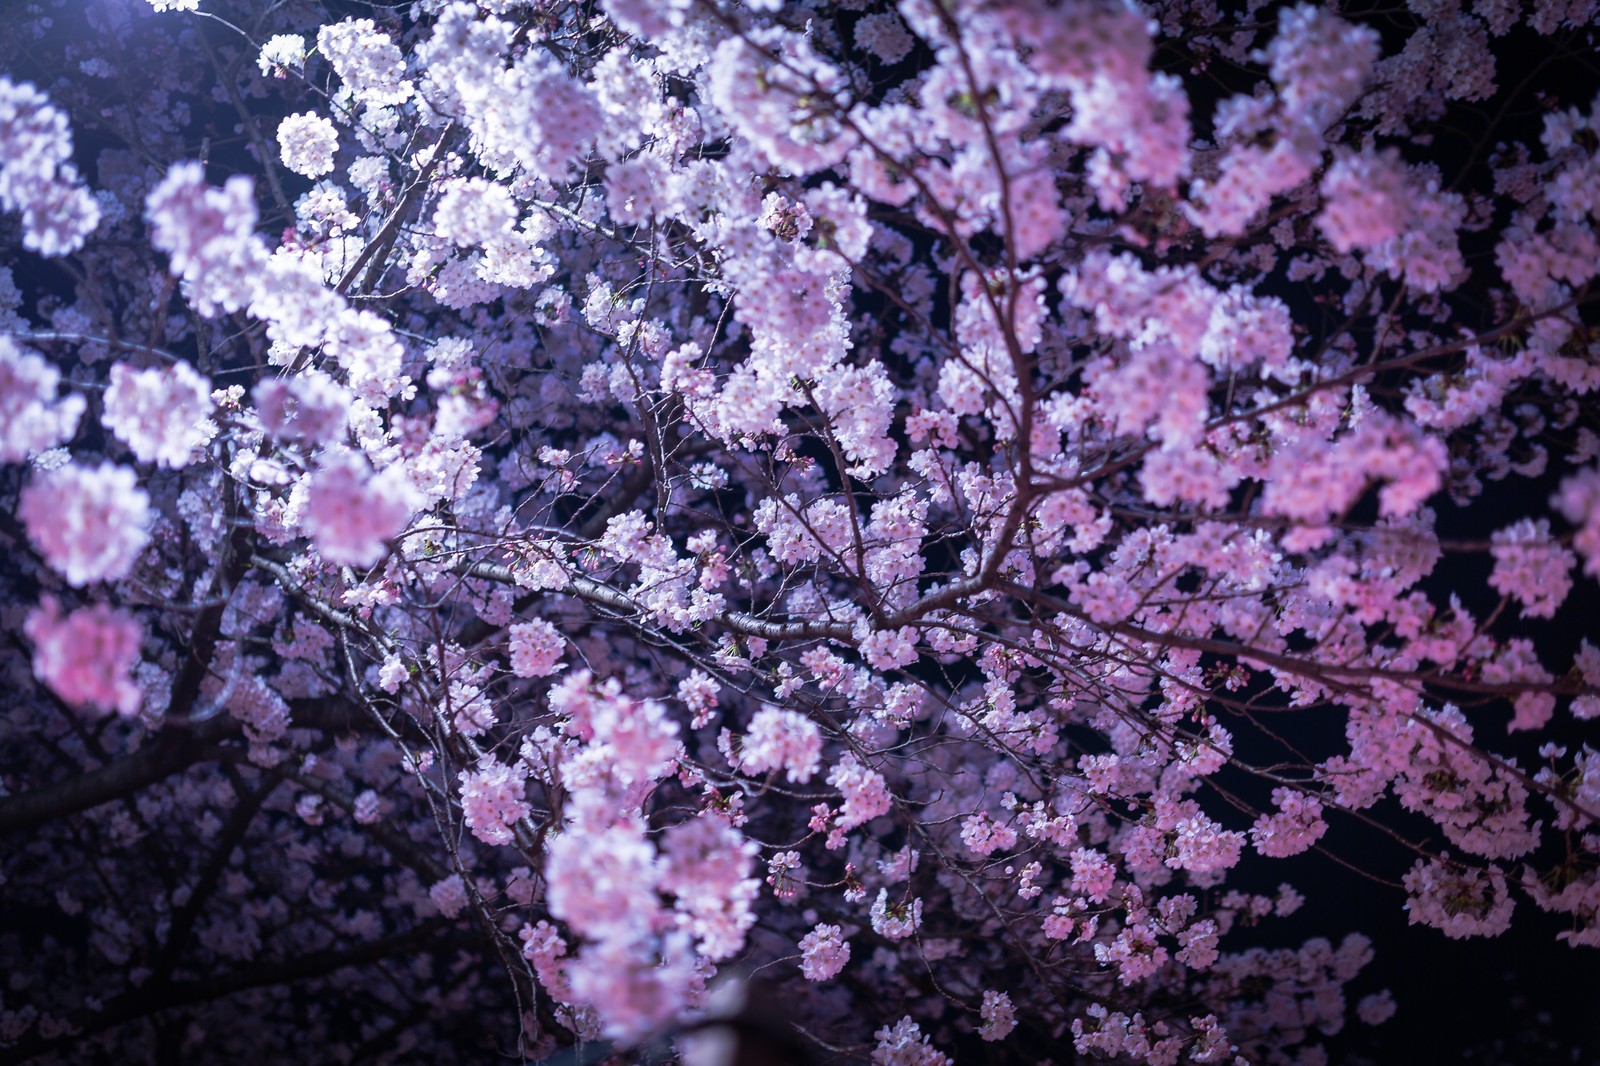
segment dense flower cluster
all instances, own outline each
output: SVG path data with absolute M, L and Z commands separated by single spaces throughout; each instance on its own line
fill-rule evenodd
M 102 217 L 99 202 L 81 183 L 71 162 L 72 144 L 67 117 L 30 83 L 16 83 L 0 76 L 0 210 L 22 213 L 23 246 L 47 257 L 61 256 L 79 249 Z
M 73 394 L 58 399 L 57 395 L 61 374 L 56 368 L 39 356 L 20 348 L 8 337 L 0 336 L 0 463 L 15 463 L 60 444 L 72 435 L 86 407 L 83 397 Z
M 959 1057 L 1313 1066 L 1343 1053 L 1380 1062 L 1419 994 L 1351 923 L 1385 905 L 1415 939 L 1520 937 L 1534 911 L 1560 917 L 1562 949 L 1600 946 L 1600 641 L 1591 607 L 1600 570 L 1599 98 L 1556 75 L 1589 67 L 1596 3 L 1422 2 L 1379 13 L 1351 4 L 1088 0 L 434 0 L 361 12 L 320 0 L 252 7 L 237 0 L 88 1 L 29 9 L 0 40 L 0 69 L 48 70 L 48 90 L 0 81 L 0 537 L 6 541 L 0 793 L 7 914 L 0 918 L 0 1059 L 554 1061 L 591 1051 L 693 1062 L 768 1023 L 817 1058 L 938 1066 Z M 1312 852 L 1369 876 L 1371 896 L 1348 908 Z M 1551 62 L 1502 78 L 1534 39 Z
M 56 469 L 38 471 L 20 495 L 16 512 L 27 528 L 30 539 L 49 564 L 73 587 L 122 579 L 130 574 L 149 538 L 150 500 L 132 469 L 102 462 L 92 467 L 74 463 Z
M 188 463 L 195 448 L 210 439 L 217 429 L 208 419 L 212 406 L 206 380 L 183 362 L 164 369 L 138 370 L 119 362 L 111 370 L 102 422 L 143 462 L 153 462 L 166 467 L 182 467 Z
M 29 614 L 23 629 L 34 646 L 33 667 L 35 675 L 66 703 L 132 715 L 138 712 L 143 693 L 129 675 L 139 660 L 141 632 L 139 624 L 129 615 L 100 604 L 62 615 L 58 601 L 50 597 Z
M 330 121 L 314 113 L 289 115 L 278 125 L 277 134 L 282 162 L 291 170 L 306 177 L 316 178 L 334 171 L 334 159 L 338 146 L 337 131 Z

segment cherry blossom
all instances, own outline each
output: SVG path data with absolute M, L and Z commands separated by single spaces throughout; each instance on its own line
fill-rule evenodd
M 0 337 L 0 427 L 0 462 L 15 463 L 60 444 L 73 434 L 86 405 L 82 397 L 74 394 L 57 398 L 60 372 L 39 356 L 18 347 L 7 337 Z
M 207 442 L 217 429 L 207 418 L 213 408 L 205 379 L 181 362 L 165 369 L 136 370 L 120 362 L 111 368 L 111 383 L 106 392 L 103 422 L 142 462 L 153 462 L 170 468 L 187 465 L 195 448 Z
M 137 486 L 137 477 L 131 469 L 103 462 L 92 467 L 76 464 L 36 473 L 21 494 L 16 511 L 27 527 L 29 537 L 53 568 L 76 588 L 95 582 L 118 580 L 130 574 L 149 538 L 150 496 Z
M 399 534 L 411 518 L 418 496 L 401 467 L 393 466 L 374 474 L 355 453 L 328 453 L 318 470 L 307 479 L 301 524 L 328 561 L 355 566 L 371 566 L 383 556 L 386 542 Z
M 33 666 L 35 675 L 66 703 L 129 715 L 137 713 L 143 696 L 140 688 L 129 676 L 140 655 L 141 628 L 131 616 L 100 604 L 63 614 L 55 598 L 48 598 L 28 615 L 23 630 L 34 645 Z
M 841 926 L 820 924 L 800 940 L 799 944 L 802 954 L 801 968 L 806 979 L 812 981 L 826 981 L 837 975 L 849 961 L 851 951 L 849 943 L 843 939 Z
M 330 173 L 334 170 L 334 158 L 338 145 L 337 131 L 330 121 L 314 113 L 309 112 L 289 116 L 280 123 L 277 134 L 282 161 L 286 167 L 298 174 L 313 178 Z
M 0 832 L 5 838 L 0 1057 L 25 1061 L 701 1060 L 730 1032 L 816 1057 L 931 1066 L 975 1055 L 1171 1064 L 1506 1057 L 1442 1013 L 1415 972 L 1452 938 L 1450 1009 L 1492 1022 L 1502 968 L 1536 1007 L 1600 945 L 1600 637 L 1589 609 L 1600 568 L 1600 444 L 1594 314 L 1600 267 L 1600 100 L 1592 80 L 1593 3 L 1197 4 L 1171 0 L 434 1 L 356 12 L 318 0 L 247 11 L 237 0 L 90 1 L 20 10 L 0 40 L 0 64 L 49 89 L 0 78 L 0 530 L 7 543 Z M 1546 1050 L 1530 1021 L 1517 1046 L 1555 1062 L 1584 1058 L 1563 1017 Z

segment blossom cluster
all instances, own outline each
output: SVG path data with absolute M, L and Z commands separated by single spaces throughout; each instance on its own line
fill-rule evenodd
M 590 1041 L 695 1060 L 729 1031 L 758 1033 L 769 991 L 786 1013 L 781 1036 L 884 1064 L 940 1065 L 984 1041 L 1009 1062 L 1054 1041 L 1084 1059 L 1306 1066 L 1419 1006 L 1411 989 L 1381 990 L 1383 963 L 1314 871 L 1319 851 L 1361 868 L 1426 938 L 1520 937 L 1534 910 L 1560 916 L 1562 948 L 1600 944 L 1600 641 L 1585 610 L 1600 572 L 1600 380 L 1591 315 L 1600 267 L 1600 107 L 1551 76 L 1588 55 L 1595 3 L 1418 3 L 1385 15 L 1340 2 L 1245 7 L 1170 0 L 854 0 L 850 3 L 438 0 L 364 13 L 313 0 L 250 17 L 153 0 L 163 17 L 91 0 L 81 15 L 28 13 L 0 43 L 0 69 L 51 67 L 50 93 L 0 78 L 0 381 L 0 506 L 15 557 L 0 674 L 17 690 L 0 747 L 0 833 L 37 833 L 7 854 L 0 1045 L 7 1056 L 194 1057 L 472 1060 L 511 1048 L 538 1062 Z M 1535 34 L 1556 59 L 1501 86 L 1497 72 Z M 1455 152 L 1449 131 L 1498 114 L 1479 149 Z M 1347 842 L 1369 833 L 1405 844 L 1405 859 Z

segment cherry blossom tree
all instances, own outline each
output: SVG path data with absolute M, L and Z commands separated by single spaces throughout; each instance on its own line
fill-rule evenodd
M 1600 105 L 1594 0 L 1423 0 L 1382 8 L 1164 0 L 417 0 L 38 0 L 10 20 L 0 52 L 0 533 L 6 548 L 0 775 L 0 1059 L 7 1061 L 729 1061 L 730 1033 L 770 1042 L 764 1061 L 1314 1063 L 1381 1047 L 1409 999 L 1323 871 L 1359 874 L 1367 903 L 1406 917 L 1411 953 L 1470 938 L 1549 943 L 1576 959 L 1600 946 L 1600 319 Z

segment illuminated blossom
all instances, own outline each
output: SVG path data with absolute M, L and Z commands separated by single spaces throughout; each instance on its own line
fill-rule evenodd
M 62 615 L 58 601 L 47 597 L 27 618 L 23 630 L 34 645 L 33 667 L 35 675 L 66 703 L 129 716 L 138 712 L 143 692 L 130 676 L 140 657 L 141 626 L 130 615 L 101 603 Z
M 18 510 L 31 539 L 53 569 L 62 574 L 71 585 L 78 588 L 99 580 L 115 581 L 129 575 L 148 540 L 150 500 L 131 469 L 101 462 L 93 468 L 73 463 L 56 470 L 36 474 L 21 494 Z
M 187 465 L 195 448 L 209 440 L 217 428 L 207 420 L 212 410 L 208 382 L 185 363 L 179 362 L 163 369 L 136 370 L 124 363 L 113 365 L 102 421 L 142 461 L 173 468 Z

